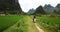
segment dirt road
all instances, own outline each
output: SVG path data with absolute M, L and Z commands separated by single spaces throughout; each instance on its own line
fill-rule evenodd
M 39 32 L 44 32 L 44 30 L 43 30 L 35 23 L 34 23 Z

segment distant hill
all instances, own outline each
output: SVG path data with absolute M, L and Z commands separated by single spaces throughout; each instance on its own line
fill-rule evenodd
M 32 8 L 33 9 L 31 9 L 26 13 L 29 14 L 33 14 L 36 10 Z
M 49 4 L 47 6 L 47 4 L 43 7 L 49 9 L 49 8 L 53 8 L 54 7 Z
M 43 7 L 46 13 L 51 14 L 53 13 L 54 7 L 49 4 L 47 5 L 46 5 Z
M 58 4 L 57 4 L 56 8 L 60 8 L 60 3 Z
M 56 7 L 54 7 L 49 4 L 50 5 L 46 5 L 43 7 L 46 13 L 49 14 L 54 14 L 54 12 L 56 11 L 55 15 L 57 13 L 60 13 L 59 10 L 60 12 L 60 4 L 57 4 Z
M 55 13 L 56 14 L 57 13 L 57 14 L 60 13 L 60 4 L 57 4 L 57 6 L 56 7 L 54 7 L 49 4 L 47 5 L 47 4 L 44 7 L 42 7 L 43 9 L 42 11 L 45 12 L 46 14 L 54 14 Z M 28 11 L 28 14 L 33 14 L 33 13 L 35 14 L 35 13 L 41 13 L 41 10 L 40 7 L 38 7 L 34 10 L 34 9 L 31 9 Z M 44 11 L 43 10 L 44 10 Z
M 45 12 L 42 6 L 41 5 L 37 7 L 35 12 L 33 13 L 36 14 L 45 14 Z

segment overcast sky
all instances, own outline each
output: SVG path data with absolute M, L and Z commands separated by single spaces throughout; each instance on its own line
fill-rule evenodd
M 55 7 L 59 2 L 60 4 L 60 0 L 19 0 L 20 5 L 22 9 L 24 12 L 28 12 L 29 10 L 29 9 L 33 8 L 36 9 L 37 7 L 41 5 L 44 6 L 46 4 L 50 4 Z

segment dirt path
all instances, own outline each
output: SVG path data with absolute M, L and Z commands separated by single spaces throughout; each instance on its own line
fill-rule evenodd
M 36 29 L 37 28 L 38 32 L 44 32 L 44 30 L 40 28 L 36 23 L 33 23 Z M 30 24 L 32 24 L 30 23 Z M 31 18 L 30 18 L 31 19 Z M 31 21 L 30 22 L 31 22 Z
M 45 32 L 35 23 L 34 23 L 39 32 Z
M 28 30 L 28 32 L 38 32 L 38 31 L 35 26 L 33 22 L 32 23 L 32 19 L 31 16 L 26 16 L 27 19 L 25 20 L 27 21 L 29 25 Z
M 44 30 L 39 27 L 36 23 L 33 23 L 35 27 L 36 29 L 37 27 L 38 32 L 44 32 Z M 31 19 L 31 18 L 30 17 L 30 19 Z M 30 22 L 30 24 L 31 24 L 31 23 Z

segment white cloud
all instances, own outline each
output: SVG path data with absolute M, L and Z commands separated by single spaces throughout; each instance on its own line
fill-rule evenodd
M 52 6 L 56 6 L 59 2 L 60 4 L 60 0 L 19 0 L 19 2 L 23 11 L 27 12 L 28 10 L 32 8 L 36 8 L 40 5 L 44 6 L 46 4 L 51 4 Z

